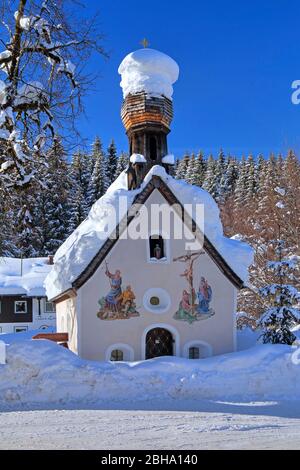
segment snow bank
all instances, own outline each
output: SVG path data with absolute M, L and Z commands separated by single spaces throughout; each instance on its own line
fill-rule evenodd
M 243 350 L 248 349 L 256 345 L 257 342 L 262 334 L 262 330 L 258 329 L 257 330 L 253 330 L 249 327 L 245 327 L 245 328 L 237 330 L 237 347 L 238 351 L 242 351 Z
M 0 340 L 4 342 L 7 346 L 8 345 L 15 343 L 23 342 L 26 340 L 31 340 L 33 336 L 34 336 L 41 333 L 45 334 L 48 333 L 55 333 L 57 328 L 53 327 L 48 327 L 46 328 L 40 328 L 38 329 L 15 333 L 1 333 L 0 336 Z
M 143 155 L 134 153 L 130 157 L 130 162 L 134 164 L 135 163 L 146 163 L 146 160 L 144 156 Z
M 124 171 L 110 187 L 107 191 L 92 207 L 88 216 L 61 246 L 56 253 L 52 270 L 45 280 L 46 293 L 50 300 L 73 286 L 71 285 L 84 270 L 100 249 L 106 240 L 113 232 L 116 226 L 125 215 L 136 197 L 144 188 L 154 175 L 159 176 L 169 187 L 183 205 L 187 205 L 187 210 L 192 217 L 196 204 L 204 204 L 204 232 L 207 237 L 239 277 L 246 283 L 248 276 L 248 267 L 253 261 L 253 250 L 245 243 L 224 237 L 217 204 L 209 193 L 199 187 L 191 185 L 181 180 L 176 180 L 165 172 L 163 167 L 157 165 L 152 167 L 146 176 L 143 183 L 139 189 L 127 191 L 127 176 Z
M 122 78 L 120 85 L 123 90 L 123 95 L 125 99 L 128 94 L 133 94 L 144 91 L 147 95 L 156 96 L 163 95 L 171 100 L 173 92 L 172 85 L 177 81 L 179 74 L 179 68 L 176 62 L 169 56 L 159 51 L 148 48 L 144 48 L 131 53 L 126 56 L 120 65 L 118 71 Z
M 283 345 L 263 345 L 238 353 L 233 353 L 202 360 L 190 360 L 172 357 L 164 357 L 136 363 L 112 363 L 85 361 L 64 348 L 46 340 L 35 340 L 12 344 L 7 349 L 7 365 L 0 365 L 0 408 L 19 408 L 31 406 L 63 407 L 98 405 L 106 408 L 118 403 L 125 407 L 137 408 L 141 402 L 150 401 L 155 406 L 156 401 L 193 400 L 237 400 L 241 401 L 264 400 L 299 400 L 300 384 L 299 365 L 295 365 L 292 360 L 293 347 Z
M 24 294 L 28 296 L 45 296 L 44 279 L 51 270 L 52 266 L 48 264 L 48 258 L 30 258 L 22 260 L 18 258 L 0 257 L 0 295 L 11 295 Z

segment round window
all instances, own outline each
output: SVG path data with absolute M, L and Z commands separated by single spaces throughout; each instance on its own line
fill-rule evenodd
M 154 306 L 158 306 L 160 302 L 158 297 L 156 296 L 152 296 L 150 299 L 150 304 Z
M 167 291 L 161 288 L 151 288 L 146 291 L 143 298 L 143 304 L 145 309 L 152 313 L 160 314 L 164 313 L 168 311 L 171 305 L 171 299 Z

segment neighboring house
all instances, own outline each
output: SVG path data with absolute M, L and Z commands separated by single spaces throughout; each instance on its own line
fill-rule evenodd
M 52 267 L 52 258 L 37 258 L 21 259 L 2 257 L 0 260 L 0 333 L 10 333 L 38 329 L 43 329 L 51 326 L 55 326 L 56 322 L 55 306 L 54 303 L 48 301 L 45 293 L 44 282 L 46 276 L 50 271 Z
M 157 51 L 145 49 L 128 55 L 120 66 L 124 96 L 121 115 L 128 136 L 131 156 L 129 166 L 93 206 L 88 217 L 61 246 L 54 257 L 54 267 L 45 282 L 47 295 L 57 306 L 57 331 L 68 333 L 70 349 L 84 358 L 95 360 L 140 360 L 166 355 L 174 355 L 194 359 L 234 351 L 236 347 L 236 291 L 244 287 L 248 267 L 252 260 L 252 250 L 244 243 L 224 237 L 217 204 L 207 192 L 198 187 L 174 179 L 170 174 L 174 158 L 167 152 L 167 138 L 172 118 L 172 85 L 178 77 L 178 66 L 171 58 Z M 197 217 L 198 209 L 204 209 L 204 220 Z M 156 218 L 155 209 L 161 211 L 161 216 Z

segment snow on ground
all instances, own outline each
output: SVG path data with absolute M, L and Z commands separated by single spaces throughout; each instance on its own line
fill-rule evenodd
M 48 327 L 46 328 L 38 329 L 34 330 L 30 330 L 22 332 L 15 333 L 11 333 L 3 334 L 5 333 L 0 333 L 0 340 L 4 342 L 7 345 L 18 342 L 24 342 L 25 340 L 29 340 L 34 336 L 38 334 L 53 333 L 57 332 L 55 327 Z
M 203 360 L 190 360 L 174 357 L 163 357 L 135 363 L 117 363 L 84 361 L 69 351 L 47 340 L 31 340 L 12 344 L 7 347 L 7 365 L 0 365 L 0 409 L 18 409 L 39 407 L 70 407 L 93 406 L 109 408 L 137 408 L 150 400 L 154 408 L 158 397 L 166 403 L 206 400 L 238 400 L 242 401 L 263 400 L 295 400 L 299 397 L 300 387 L 300 370 L 298 365 L 291 360 L 295 349 L 285 345 L 262 345 L 239 352 L 217 356 Z
M 250 348 L 256 345 L 262 333 L 259 329 L 255 331 L 248 327 L 245 327 L 245 328 L 237 330 L 237 350 L 240 351 Z
M 89 410 L 72 410 L 36 411 L 0 413 L 0 449 L 109 449 L 150 449 L 155 450 L 172 449 L 176 450 L 209 449 L 300 449 L 300 435 L 299 402 L 294 404 L 293 413 L 287 404 L 265 403 L 252 403 L 246 406 L 242 404 L 199 402 L 196 411 L 182 411 L 141 411 Z
M 243 351 L 201 360 L 190 360 L 172 357 L 163 357 L 137 363 L 112 363 L 84 361 L 65 349 L 47 340 L 26 340 L 11 343 L 7 350 L 7 364 L 0 367 L 0 449 L 217 449 L 287 449 L 300 448 L 300 366 L 293 362 L 294 348 L 282 345 L 259 345 Z M 247 340 L 249 345 L 249 336 L 254 341 L 255 334 L 247 332 Z M 242 346 L 246 346 L 245 335 L 240 341 Z

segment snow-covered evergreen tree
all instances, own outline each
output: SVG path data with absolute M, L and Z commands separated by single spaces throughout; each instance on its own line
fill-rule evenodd
M 85 165 L 87 157 L 81 152 L 79 151 L 74 154 L 71 166 L 71 171 L 70 175 L 72 183 L 72 187 L 69 195 L 70 217 L 68 227 L 68 232 L 70 233 L 77 228 L 78 225 L 84 220 L 87 215 L 89 208 L 87 200 L 88 200 L 89 177 L 90 167 L 88 164 L 88 171 L 86 170 Z
M 224 166 L 224 172 L 221 178 L 220 186 L 220 190 L 222 195 L 223 200 L 230 195 L 233 194 L 235 188 L 236 182 L 238 175 L 238 167 L 236 159 L 230 156 L 226 158 L 226 162 Z
M 38 227 L 35 226 L 33 216 L 30 207 L 34 207 L 34 199 L 27 195 L 26 202 L 20 208 L 16 215 L 15 226 L 17 234 L 14 241 L 16 248 L 16 256 L 21 257 L 35 257 L 39 255 L 39 247 L 36 247 L 37 243 L 40 239 Z
M 286 259 L 282 258 L 283 241 L 278 239 L 277 250 L 279 261 L 271 261 L 267 263 L 267 270 L 277 282 L 262 287 L 259 291 L 260 295 L 267 305 L 267 308 L 258 322 L 259 327 L 263 328 L 263 333 L 262 337 L 264 343 L 274 343 L 291 344 L 295 341 L 296 337 L 292 331 L 292 327 L 300 323 L 300 312 L 299 308 L 300 294 L 294 285 L 290 284 L 289 281 L 294 279 L 293 275 L 298 263 L 298 258 Z
M 75 183 L 69 196 L 69 213 L 68 234 L 72 233 L 80 224 L 86 217 L 88 211 L 88 207 L 82 189 L 81 185 Z
M 105 155 L 103 151 L 102 144 L 99 137 L 97 137 L 94 142 L 92 148 L 92 160 L 94 165 L 92 174 L 89 182 L 87 194 L 87 204 L 89 208 L 104 194 L 107 187 L 106 164 Z
M 195 161 L 195 171 L 194 184 L 200 187 L 202 187 L 204 181 L 206 170 L 206 162 L 205 160 L 202 152 L 199 152 Z
M 244 156 L 243 156 L 239 165 L 239 172 L 238 177 L 236 181 L 235 189 L 234 193 L 235 203 L 238 207 L 241 207 L 245 202 L 245 200 L 247 192 L 247 175 L 246 160 Z
M 186 171 L 185 177 L 185 181 L 189 183 L 190 184 L 195 184 L 196 178 L 196 161 L 195 156 L 193 153 L 189 159 L 188 165 Z
M 117 162 L 118 164 L 117 152 L 114 140 L 112 140 L 107 150 L 106 170 L 107 180 L 107 187 L 111 185 L 116 178 Z
M 250 198 L 254 197 L 257 190 L 256 181 L 256 167 L 254 159 L 252 155 L 249 155 L 245 165 L 246 175 L 247 173 L 246 184 L 246 197 L 252 199 Z
M 214 197 L 217 195 L 218 191 L 218 181 L 217 181 L 215 172 L 216 166 L 216 162 L 213 157 L 214 156 L 210 155 L 207 162 L 206 172 L 204 181 L 202 187 L 207 191 Z
M 56 253 L 56 251 L 66 238 L 68 234 L 68 227 L 70 215 L 68 197 L 70 193 L 71 187 L 70 169 L 67 163 L 65 153 L 59 137 L 55 136 L 52 147 L 47 154 L 47 164 L 43 173 L 44 185 L 38 192 L 35 207 L 34 223 L 39 230 L 41 243 L 39 255 L 43 256 Z
M 118 177 L 127 167 L 129 163 L 129 157 L 127 153 L 123 152 L 122 151 L 118 158 L 116 173 L 116 177 Z
M 186 153 L 183 158 L 179 161 L 176 172 L 175 177 L 177 179 L 185 179 L 188 167 L 190 157 L 189 154 Z

